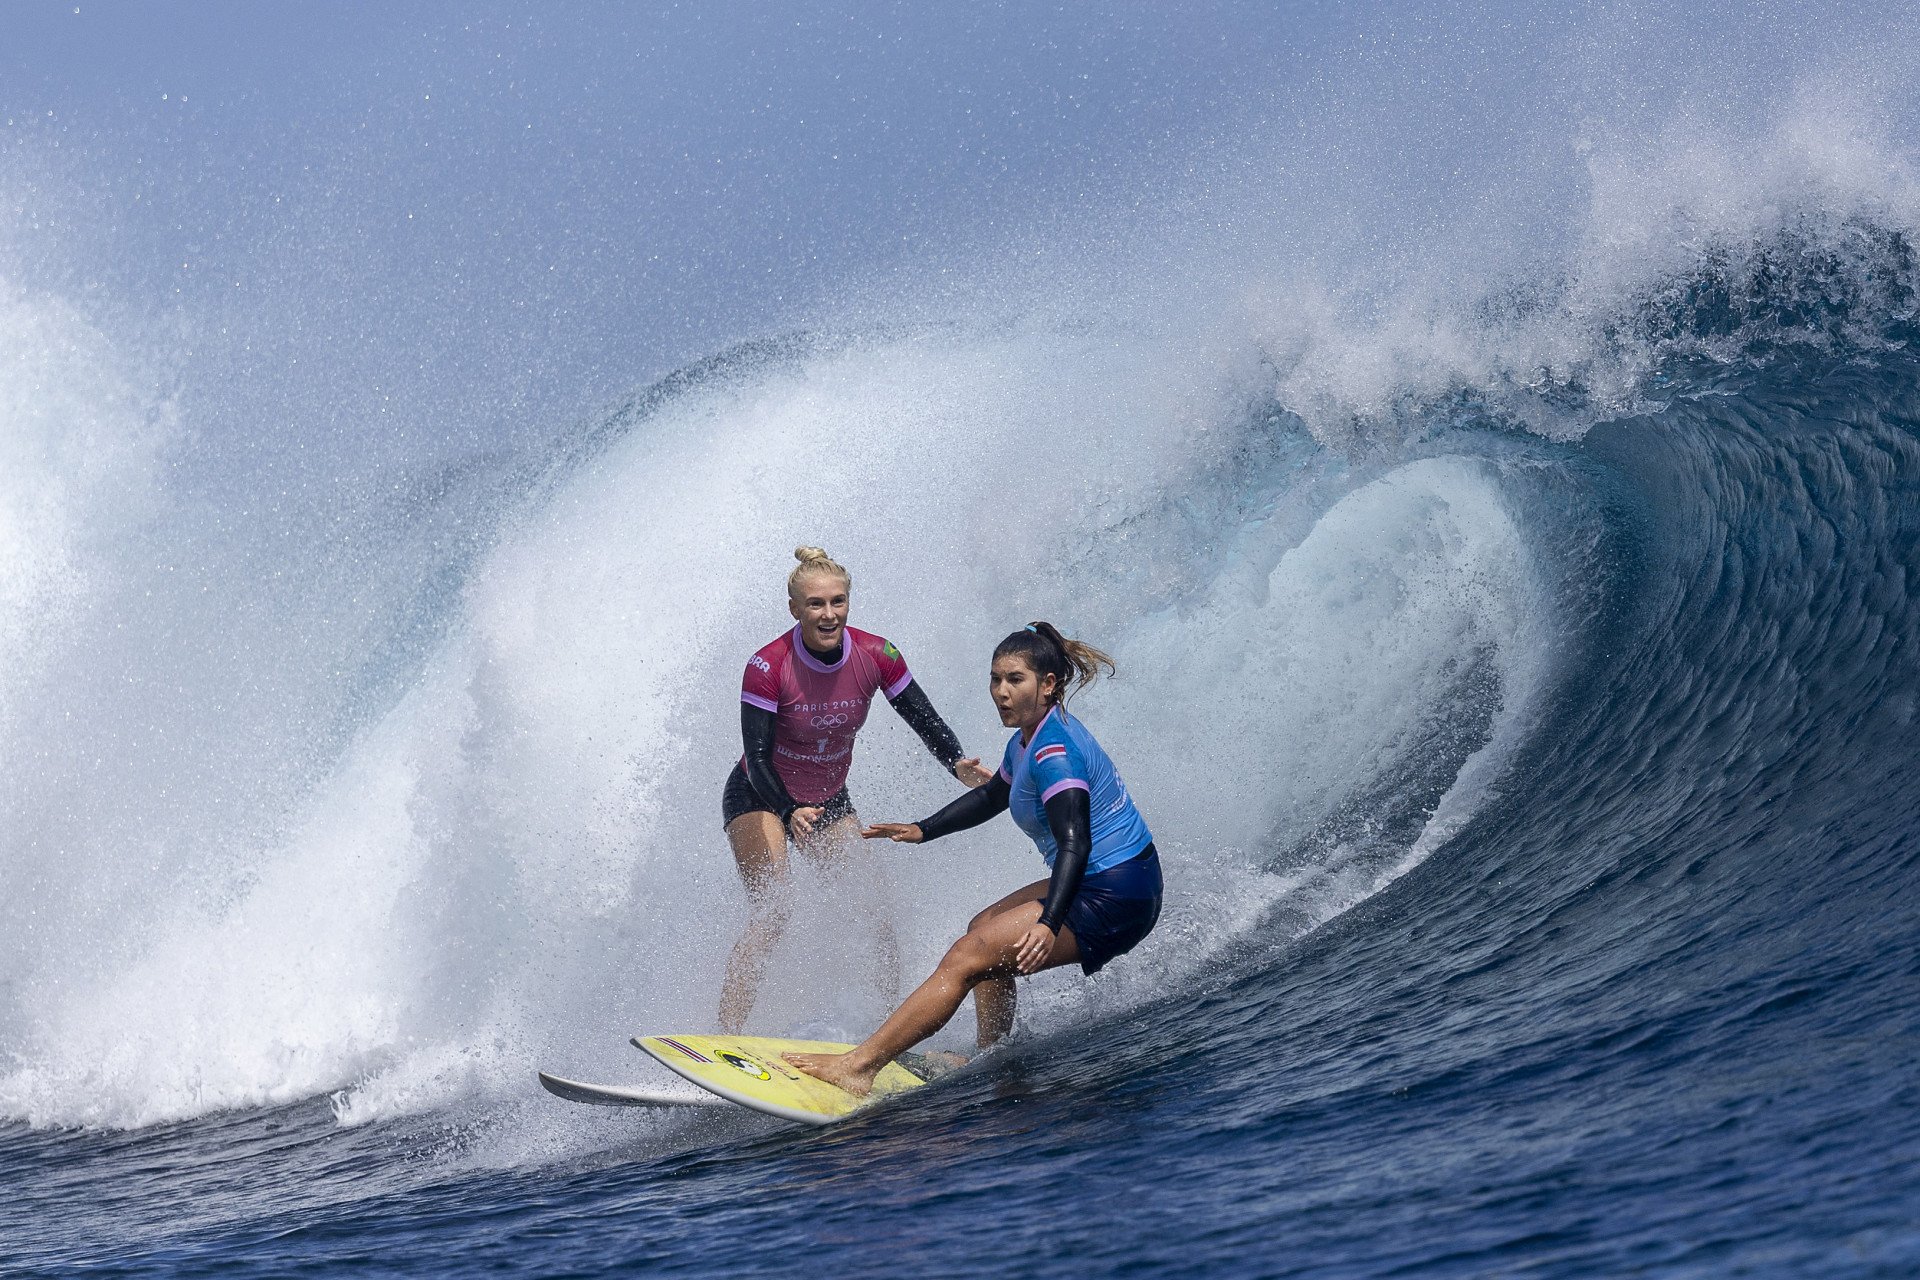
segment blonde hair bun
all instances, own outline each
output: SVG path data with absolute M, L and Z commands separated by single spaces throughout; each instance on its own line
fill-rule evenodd
M 799 563 L 789 575 L 788 588 L 790 599 L 799 600 L 804 596 L 804 579 L 822 574 L 839 577 L 851 590 L 851 576 L 847 569 L 829 557 L 824 549 L 816 546 L 801 545 L 794 549 L 794 556 Z

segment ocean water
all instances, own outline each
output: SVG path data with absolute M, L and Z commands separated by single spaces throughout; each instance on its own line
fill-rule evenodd
M 1418 214 L 1390 154 L 1341 151 L 1307 197 L 1236 161 L 1136 212 L 1049 227 L 1039 261 L 972 257 L 842 282 L 797 317 L 756 298 L 664 371 L 578 401 L 518 372 L 432 398 L 394 373 L 393 282 L 312 303 L 372 335 L 345 365 L 308 314 L 190 300 L 170 319 L 109 302 L 140 269 L 75 286 L 19 177 L 44 136 L 11 143 L 0 472 L 0 1270 L 10 1275 L 704 1274 L 776 1267 L 851 1272 L 1320 1276 L 1894 1276 L 1920 1273 L 1920 648 L 1920 162 L 1901 128 L 1903 80 L 1811 69 L 1764 112 L 1676 134 L 1549 119 L 1577 181 L 1466 173 L 1445 216 Z M 629 1034 L 707 1028 L 745 904 L 717 826 L 743 656 L 780 630 L 788 548 L 820 542 L 854 570 L 854 623 L 892 637 L 972 753 L 999 750 L 984 666 L 1000 634 L 1041 616 L 1114 652 L 1121 673 L 1077 704 L 1123 769 L 1164 854 L 1169 898 L 1156 934 L 1092 981 L 1057 972 L 1025 982 L 1015 1039 L 939 1085 L 822 1131 L 737 1112 L 586 1109 L 546 1096 L 534 1071 L 634 1084 L 660 1078 Z M 841 872 L 799 871 L 795 922 L 754 1016 L 757 1031 L 859 1037 L 888 1007 L 862 916 L 892 916 L 912 982 L 983 903 L 1040 873 L 1005 822 L 927 848 L 860 850 Z M 877 712 L 851 779 L 866 818 L 917 818 L 950 790 L 903 725 Z M 1392 237 L 1336 227 L 1339 172 L 1375 164 Z M 264 364 L 292 407 L 262 417 Z M 228 329 L 262 323 L 258 366 Z M 485 428 L 442 430 L 487 401 Z M 968 1043 L 969 1009 L 934 1043 Z

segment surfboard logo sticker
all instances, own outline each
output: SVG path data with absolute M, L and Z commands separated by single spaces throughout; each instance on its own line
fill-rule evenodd
M 762 1065 L 750 1058 L 720 1050 L 716 1055 L 719 1060 L 756 1079 L 769 1082 L 773 1077 Z
M 711 1063 L 713 1060 L 676 1040 L 665 1037 L 659 1037 L 661 1042 L 670 1046 L 693 1060 L 704 1063 Z

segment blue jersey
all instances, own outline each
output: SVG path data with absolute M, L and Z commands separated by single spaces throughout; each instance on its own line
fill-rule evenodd
M 1023 744 L 1017 731 L 1009 741 L 999 773 L 1010 785 L 1009 812 L 1020 828 L 1034 840 L 1050 868 L 1058 851 L 1044 808 L 1046 800 L 1066 789 L 1078 788 L 1089 792 L 1092 846 L 1085 874 L 1094 875 L 1126 861 L 1143 851 L 1153 838 L 1108 756 L 1081 722 L 1067 716 L 1056 706 L 1035 730 L 1031 741 Z

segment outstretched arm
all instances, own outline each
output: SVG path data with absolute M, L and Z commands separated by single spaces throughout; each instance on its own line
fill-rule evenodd
M 986 784 L 966 792 L 934 814 L 916 824 L 879 823 L 862 830 L 865 838 L 885 838 L 904 843 L 920 843 L 977 826 L 1008 810 L 1011 784 L 997 773 Z
M 774 712 L 743 702 L 741 706 L 741 722 L 747 777 L 761 800 L 772 806 L 783 824 L 790 820 L 797 806 L 774 767 L 773 756 L 776 720 Z
M 935 709 L 915 679 L 895 697 L 890 699 L 890 704 L 946 769 L 951 773 L 963 755 L 963 750 L 956 736 Z

